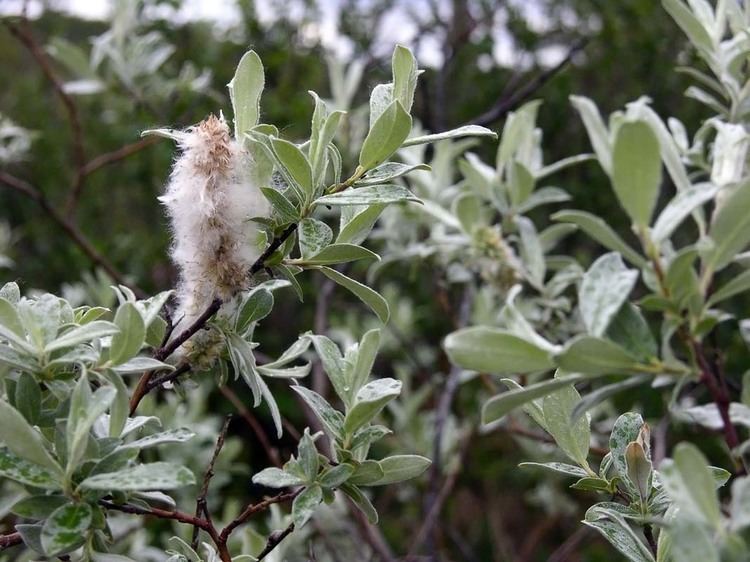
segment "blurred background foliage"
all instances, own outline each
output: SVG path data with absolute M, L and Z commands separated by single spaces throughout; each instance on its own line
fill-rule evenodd
M 689 79 L 674 70 L 674 64 L 688 56 L 681 32 L 653 0 L 287 0 L 221 2 L 209 10 L 209 2 L 199 2 L 214 18 L 187 18 L 179 0 L 147 0 L 141 4 L 116 1 L 119 10 L 133 9 L 139 36 L 154 32 L 175 49 L 153 67 L 135 51 L 131 63 L 141 62 L 141 73 L 127 85 L 113 65 L 105 67 L 96 93 L 74 95 L 80 116 L 87 161 L 140 140 L 140 131 L 157 126 L 186 127 L 229 105 L 225 88 L 242 53 L 252 46 L 264 60 L 267 80 L 262 120 L 279 125 L 287 139 L 304 134 L 312 111 L 308 90 L 333 98 L 326 61 L 329 56 L 361 61 L 364 77 L 351 106 L 365 102 L 373 85 L 387 80 L 393 43 L 397 40 L 414 49 L 425 71 L 416 94 L 415 113 L 425 130 L 440 131 L 485 118 L 494 109 L 506 107 L 531 83 L 533 97 L 545 100 L 538 115 L 548 162 L 590 150 L 586 134 L 567 97 L 580 93 L 596 101 L 605 115 L 647 92 L 660 116 L 677 115 L 692 132 L 705 114 L 698 103 L 682 96 Z M 99 168 L 87 177 L 75 212 L 66 207 L 66 196 L 75 175 L 72 157 L 73 141 L 63 105 L 27 49 L 5 27 L 0 25 L 0 113 L 35 135 L 23 161 L 0 166 L 39 188 L 62 214 L 72 214 L 100 252 L 149 294 L 172 287 L 175 274 L 165 252 L 170 239 L 164 215 L 156 200 L 164 185 L 174 153 L 171 142 L 150 142 L 126 159 Z M 461 468 L 428 547 L 433 556 L 449 560 L 612 561 L 613 551 L 578 523 L 590 501 L 585 492 L 565 493 L 564 484 L 515 469 L 529 447 L 537 451 L 546 444 L 499 430 L 456 443 L 452 463 Z M 416 411 L 430 412 L 437 404 L 448 364 L 438 345 L 453 328 L 445 304 L 462 298 L 430 272 L 429 265 L 416 262 L 411 266 L 385 267 L 375 283 L 391 302 L 394 317 L 375 372 L 404 379 Z M 112 304 L 107 280 L 34 201 L 0 187 L 0 219 L 10 227 L 0 231 L 2 280 L 17 280 L 27 292 L 34 289 L 80 295 L 91 304 Z M 351 298 L 313 276 L 305 288 L 306 306 L 280 301 L 264 324 L 265 349 L 278 349 L 306 329 L 335 334 L 362 333 L 362 315 L 352 311 Z M 70 44 L 88 53 L 93 40 L 109 30 L 109 22 L 83 18 L 65 3 L 31 2 L 32 33 L 51 53 Z M 385 539 L 397 555 L 408 552 L 430 494 L 436 493 L 426 478 L 403 496 L 391 488 L 375 498 Z M 572 195 L 574 206 L 604 218 L 625 236 L 629 233 L 602 171 L 593 163 L 565 169 L 554 180 Z M 483 381 L 476 379 L 463 383 L 454 406 L 457 423 L 477 427 Z M 269 463 L 254 435 L 237 427 L 236 436 L 245 442 L 237 457 L 257 471 Z M 418 449 L 429 456 L 430 417 L 402 416 Z M 585 264 L 594 250 L 584 236 L 574 235 L 564 243 Z M 286 391 L 278 394 L 281 408 L 298 428 L 307 422 Z M 205 399 L 216 413 L 233 412 L 235 407 L 217 390 Z M 225 484 L 234 488 L 229 497 L 248 494 L 247 478 Z M 68 66 L 55 63 L 54 72 L 66 82 L 77 78 Z M 486 141 L 473 149 L 491 162 L 496 146 Z M 504 112 L 481 123 L 497 131 L 503 126 Z M 554 68 L 573 48 L 574 53 L 564 69 Z M 259 424 L 271 428 L 265 411 L 258 410 Z M 22 3 L 0 4 L 7 16 Z M 124 26 L 122 41 L 137 31 Z M 83 10 L 98 2 L 73 2 Z M 282 441 L 282 458 L 291 453 Z M 240 401 L 250 402 L 239 388 Z

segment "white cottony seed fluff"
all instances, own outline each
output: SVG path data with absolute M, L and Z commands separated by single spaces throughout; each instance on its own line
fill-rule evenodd
M 197 125 L 174 134 L 181 152 L 175 163 L 164 195 L 159 198 L 168 210 L 173 232 L 172 259 L 179 269 L 178 308 L 174 316 L 176 327 L 175 333 L 190 326 L 217 296 L 226 301 L 247 285 L 249 269 L 262 252 L 258 242 L 259 229 L 250 218 L 269 215 L 269 205 L 252 178 L 253 158 L 232 136 L 225 121 L 212 115 Z

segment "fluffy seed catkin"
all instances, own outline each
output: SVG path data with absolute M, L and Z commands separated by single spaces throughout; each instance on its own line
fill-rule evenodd
M 226 301 L 247 285 L 249 269 L 261 253 L 258 227 L 250 218 L 269 215 L 269 205 L 253 179 L 254 159 L 232 136 L 225 121 L 212 115 L 197 125 L 173 135 L 181 151 L 174 164 L 164 195 L 159 198 L 166 208 L 171 222 L 173 237 L 171 256 L 180 273 L 180 280 L 177 292 L 178 308 L 174 317 L 177 333 L 191 325 L 217 296 Z

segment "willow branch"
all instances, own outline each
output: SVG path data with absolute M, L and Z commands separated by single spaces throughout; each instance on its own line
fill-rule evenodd
M 74 210 L 79 198 L 85 176 L 84 171 L 86 164 L 86 159 L 84 147 L 84 136 L 79 113 L 75 101 L 65 90 L 63 83 L 56 74 L 48 57 L 44 50 L 34 37 L 29 27 L 27 20 L 23 19 L 20 25 L 6 20 L 5 24 L 11 33 L 15 37 L 25 46 L 36 62 L 45 76 L 51 84 L 56 95 L 63 104 L 71 130 L 72 138 L 73 157 L 75 165 L 75 178 L 69 194 L 67 209 L 68 214 Z
M 93 263 L 102 268 L 116 283 L 131 286 L 136 294 L 140 297 L 144 296 L 143 291 L 127 282 L 124 275 L 100 253 L 72 220 L 58 210 L 45 196 L 40 190 L 23 180 L 0 170 L 0 183 L 25 195 L 37 203 L 42 210 L 56 223 Z
M 537 75 L 520 88 L 507 97 L 500 98 L 494 105 L 482 114 L 478 116 L 469 123 L 478 125 L 487 126 L 500 119 L 534 95 L 539 90 L 550 80 L 565 68 L 576 54 L 584 49 L 588 42 L 588 38 L 582 38 L 575 43 L 569 50 L 565 57 L 556 65 Z

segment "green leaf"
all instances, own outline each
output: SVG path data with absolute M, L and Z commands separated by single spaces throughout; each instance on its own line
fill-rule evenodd
M 610 340 L 588 336 L 579 336 L 568 342 L 561 353 L 555 358 L 559 367 L 569 372 L 576 372 L 591 375 L 626 373 L 639 372 L 639 362 L 631 353 Z
M 51 556 L 67 553 L 76 548 L 86 540 L 87 533 L 92 522 L 92 508 L 86 503 L 69 503 L 55 510 L 45 522 L 41 532 L 41 542 L 45 553 Z
M 356 486 L 366 485 L 365 486 L 373 485 L 383 478 L 385 474 L 384 470 L 378 461 L 368 459 L 358 464 L 353 474 L 349 480 L 348 484 Z
M 352 388 L 352 394 L 356 394 L 359 390 L 367 381 L 371 373 L 380 344 L 380 329 L 374 329 L 366 332 L 359 343 L 356 360 L 352 372 L 350 384 Z
M 15 347 L 20 350 L 29 354 L 36 354 L 37 350 L 26 338 L 26 332 L 16 309 L 10 302 L 3 298 L 0 298 L 0 337 L 6 339 Z
M 638 279 L 638 272 L 627 268 L 618 253 L 612 252 L 602 256 L 595 261 L 585 274 L 579 289 L 578 297 L 580 313 L 584 324 L 591 335 L 599 337 L 605 333 L 612 320 L 628 297 Z
M 46 468 L 57 474 L 61 473 L 61 468 L 48 451 L 44 444 L 42 436 L 30 426 L 21 414 L 5 401 L 0 400 L 0 442 L 4 443 L 11 451 L 20 457 L 42 467 Z
M 175 367 L 152 358 L 151 357 L 135 357 L 120 365 L 113 367 L 114 371 L 121 374 L 125 374 L 140 373 L 146 370 L 153 370 L 157 369 L 162 370 L 173 371 Z
M 632 412 L 628 412 L 619 416 L 614 425 L 610 435 L 609 446 L 613 465 L 617 474 L 632 490 L 632 484 L 629 478 L 626 457 L 626 449 L 629 444 L 636 441 L 642 428 L 644 427 L 644 421 L 640 414 Z
M 93 321 L 68 331 L 45 346 L 44 353 L 50 353 L 57 350 L 62 349 L 107 336 L 117 334 L 120 330 L 115 324 L 104 321 Z
M 345 263 L 358 260 L 380 260 L 379 256 L 373 252 L 363 247 L 351 244 L 345 244 L 332 244 L 325 247 L 318 253 L 302 260 L 305 265 L 327 265 Z
M 416 455 L 397 455 L 384 458 L 379 463 L 385 475 L 373 485 L 383 485 L 395 483 L 415 478 L 424 473 L 431 464 L 431 460 L 422 456 Z
M 406 175 L 414 171 L 423 170 L 429 171 L 432 168 L 426 164 L 417 164 L 413 165 L 396 162 L 387 162 L 371 170 L 362 178 L 355 182 L 355 187 L 371 185 L 375 185 L 387 183 L 395 179 Z
M 636 225 L 644 227 L 649 224 L 658 197 L 661 180 L 661 168 L 660 145 L 657 137 L 646 121 L 629 121 L 621 124 L 614 140 L 612 180 L 616 194 L 621 204 Z
M 651 237 L 657 245 L 662 242 L 668 239 L 685 218 L 691 214 L 695 209 L 709 201 L 715 196 L 718 191 L 718 187 L 708 183 L 702 183 L 693 185 L 686 189 L 677 193 L 675 197 L 668 203 L 657 219 L 651 232 Z
M 370 524 L 377 524 L 378 520 L 378 514 L 371 502 L 362 492 L 359 488 L 346 482 L 340 489 L 349 496 L 357 507 L 365 514 Z
M 705 54 L 713 52 L 713 41 L 710 34 L 698 18 L 693 15 L 682 0 L 662 0 L 663 7 L 668 12 L 694 45 Z
M 311 165 L 303 152 L 294 144 L 286 140 L 275 138 L 271 138 L 271 143 L 275 154 L 286 172 L 285 176 L 300 188 L 305 197 L 306 202 L 311 201 L 314 193 L 313 176 Z
M 524 462 L 519 464 L 519 467 L 525 467 L 540 468 L 568 476 L 579 478 L 583 478 L 588 476 L 588 473 L 583 469 L 577 466 L 559 462 L 535 463 L 537 462 Z
M 575 109 L 579 112 L 590 140 L 591 144 L 602 167 L 609 175 L 612 169 L 612 148 L 607 128 L 602 119 L 598 109 L 594 103 L 588 98 L 580 96 L 570 96 L 570 100 Z
M 354 400 L 352 408 L 347 412 L 344 423 L 344 431 L 348 434 L 352 434 L 358 429 L 373 419 L 383 408 L 386 404 L 395 398 L 400 394 L 402 386 L 401 382 L 391 378 L 377 379 L 363 386 L 357 393 Z
M 108 370 L 103 374 L 116 391 L 116 395 L 110 407 L 109 430 L 109 437 L 117 438 L 122 434 L 128 419 L 130 412 L 130 391 L 119 374 L 113 370 Z
M 609 398 L 626 390 L 651 382 L 653 378 L 649 375 L 642 375 L 640 376 L 630 376 L 624 380 L 603 386 L 585 395 L 572 411 L 571 416 L 571 420 L 575 421 L 585 413 Z
M 738 275 L 715 292 L 710 296 L 705 305 L 709 308 L 727 299 L 744 292 L 750 290 L 750 270 L 747 270 Z
M 133 303 L 127 302 L 118 307 L 114 320 L 115 325 L 119 328 L 119 331 L 113 335 L 110 350 L 110 360 L 115 365 L 121 364 L 133 357 L 138 353 L 143 345 L 146 334 L 146 327 L 143 319 L 139 311 Z
M 324 369 L 336 392 L 340 399 L 348 406 L 351 402 L 351 382 L 349 379 L 349 367 L 342 356 L 338 346 L 326 336 L 316 335 L 307 335 L 306 337 L 312 341 L 316 351 L 323 365 Z
M 668 530 L 671 541 L 672 560 L 683 562 L 717 562 L 721 560 L 717 546 L 714 542 L 712 535 L 703 523 L 692 518 L 676 516 L 669 524 Z M 746 547 L 743 543 L 742 550 L 746 552 Z
M 519 216 L 514 219 L 520 235 L 520 253 L 529 280 L 535 287 L 540 288 L 543 286 L 546 269 L 546 264 L 543 251 L 536 230 L 532 221 L 528 218 Z
M 547 380 L 518 389 L 511 390 L 497 395 L 493 397 L 485 403 L 482 409 L 482 424 L 489 424 L 501 419 L 508 413 L 514 409 L 535 400 L 543 397 L 557 390 L 566 386 L 571 385 L 585 378 L 579 375 L 569 375 L 564 377 Z
M 70 500 L 64 496 L 60 495 L 37 495 L 26 497 L 15 503 L 11 509 L 11 512 L 21 517 L 37 520 L 47 519 L 56 509 L 70 502 Z
M 144 490 L 162 490 L 179 488 L 195 484 L 195 478 L 192 472 L 186 467 L 166 462 L 156 462 L 137 465 L 114 472 L 98 474 L 87 478 L 78 486 L 83 489 L 98 490 L 119 490 L 123 491 Z
M 306 259 L 318 253 L 331 243 L 333 236 L 331 228 L 323 222 L 312 218 L 305 218 L 298 224 L 298 232 L 300 251 L 302 258 Z
M 710 471 L 705 457 L 695 446 L 689 443 L 679 443 L 675 449 L 672 460 L 666 459 L 660 466 L 661 479 L 665 489 L 674 502 L 686 513 L 701 521 L 705 521 L 717 530 L 721 522 L 721 513 L 713 478 Z
M 476 125 L 467 125 L 461 127 L 440 133 L 432 134 L 409 138 L 403 142 L 402 147 L 414 146 L 427 143 L 431 143 L 447 139 L 451 139 L 470 136 L 474 137 L 481 136 L 491 137 L 496 139 L 498 134 L 484 127 Z
M 657 345 L 649 326 L 638 307 L 628 302 L 623 305 L 611 321 L 606 333 L 607 337 L 642 361 L 648 361 L 658 356 Z
M 373 204 L 364 208 L 353 206 L 344 206 L 341 210 L 341 219 L 339 233 L 336 239 L 336 243 L 343 243 L 360 244 L 366 239 L 385 207 L 385 204 Z M 349 209 L 353 210 L 351 214 L 347 213 Z
M 316 200 L 313 204 L 320 205 L 339 205 L 343 206 L 358 205 L 381 205 L 409 201 L 420 202 L 420 200 L 407 189 L 402 186 L 394 184 L 384 184 L 380 185 L 373 185 L 345 190 L 338 193 L 321 197 Z
M 399 101 L 407 113 L 411 111 L 417 82 L 418 74 L 417 62 L 411 51 L 407 48 L 401 45 L 396 45 L 392 57 L 393 90 L 392 94 L 394 99 Z
M 709 235 L 714 244 L 705 259 L 706 267 L 711 271 L 719 271 L 731 263 L 737 253 L 741 252 L 750 242 L 750 179 L 745 181 L 731 188 L 731 192 L 714 213 L 709 231 Z
M 261 191 L 265 197 L 271 204 L 274 210 L 283 224 L 293 223 L 299 221 L 299 212 L 286 196 L 276 189 L 271 187 L 260 187 Z
M 496 374 L 528 373 L 548 370 L 554 366 L 549 352 L 514 334 L 501 329 L 489 327 L 472 327 L 455 331 L 446 338 L 443 345 L 449 357 L 453 363 L 467 369 Z
M 554 438 L 556 443 L 569 458 L 582 466 L 587 466 L 587 460 L 591 436 L 590 429 L 590 420 L 588 416 L 583 416 L 575 422 L 571 422 L 571 415 L 574 408 L 580 401 L 580 396 L 574 386 L 570 385 L 555 391 L 544 398 L 543 403 L 543 411 L 547 429 Z
M 623 517 L 613 511 L 602 509 L 596 504 L 587 511 L 583 523 L 597 530 L 605 538 L 622 554 L 631 562 L 654 562 L 654 558 L 649 549 L 635 534 Z
M 303 480 L 278 468 L 273 467 L 269 467 L 252 476 L 252 483 L 259 485 L 272 488 L 282 488 L 294 486 L 298 486 L 304 484 Z
M 528 199 L 535 187 L 535 179 L 532 173 L 519 161 L 513 160 L 510 168 L 509 179 L 509 186 L 510 197 L 513 207 L 517 208 Z
M 323 498 L 321 485 L 315 484 L 303 490 L 294 500 L 292 508 L 292 513 L 295 529 L 299 529 L 306 524 L 313 514 L 315 510 L 322 501 Z
M 17 455 L 5 447 L 0 447 L 0 476 L 32 487 L 50 490 L 58 490 L 62 488 L 61 480 L 58 471 L 54 471 L 26 460 Z
M 115 399 L 117 391 L 113 386 L 104 386 L 99 388 L 92 394 L 89 385 L 88 377 L 84 374 L 80 378 L 71 395 L 70 407 L 66 431 L 68 474 L 72 474 L 72 470 L 76 468 L 84 456 L 91 428 L 98 418 L 105 413 Z
M 399 100 L 393 100 L 373 124 L 363 143 L 359 158 L 359 164 L 364 170 L 369 170 L 379 165 L 386 160 L 401 146 L 411 130 L 412 119 Z
M 307 482 L 314 482 L 317 476 L 319 467 L 319 462 L 318 453 L 308 428 L 306 428 L 304 434 L 299 442 L 298 449 L 298 461 L 305 475 Z
M 274 305 L 274 298 L 272 293 L 268 289 L 261 288 L 251 293 L 242 304 L 238 312 L 235 324 L 235 328 L 238 333 L 243 334 L 247 331 L 251 324 L 265 318 L 271 311 Z
M 382 323 L 387 323 L 390 316 L 390 311 L 387 301 L 379 294 L 371 288 L 352 279 L 331 268 L 321 266 L 320 271 L 333 281 L 349 290 L 365 304 L 374 311 Z
M 653 471 L 651 461 L 647 456 L 642 445 L 636 441 L 632 441 L 627 446 L 625 450 L 625 457 L 627 473 L 629 480 L 634 486 L 640 499 L 641 504 L 645 505 L 651 492 Z
M 620 253 L 627 260 L 638 267 L 643 268 L 647 265 L 647 261 L 620 238 L 615 232 L 603 219 L 590 213 L 582 211 L 569 211 L 565 210 L 554 214 L 550 217 L 554 220 L 575 224 L 595 240 L 607 248 Z
M 182 443 L 188 441 L 194 437 L 195 433 L 189 429 L 184 427 L 155 433 L 127 443 L 120 445 L 119 450 L 132 448 L 141 449 L 167 443 Z
M 323 397 L 311 390 L 301 386 L 296 385 L 290 387 L 302 397 L 307 404 L 311 408 L 328 432 L 331 437 L 336 438 L 343 438 L 342 432 L 344 419 L 342 414 L 333 408 Z
M 15 393 L 15 403 L 18 410 L 30 424 L 36 424 L 38 420 L 41 410 L 42 396 L 39 384 L 33 376 L 27 373 L 22 373 L 17 379 Z
M 235 138 L 240 139 L 242 135 L 258 124 L 260 109 L 259 104 L 265 81 L 263 65 L 258 55 L 252 50 L 246 53 L 239 62 L 233 78 L 228 85 L 231 101 L 233 107 L 235 128 Z
M 347 481 L 354 472 L 354 467 L 349 464 L 340 464 L 340 465 L 328 468 L 321 474 L 318 480 L 319 484 L 325 488 L 337 488 Z

